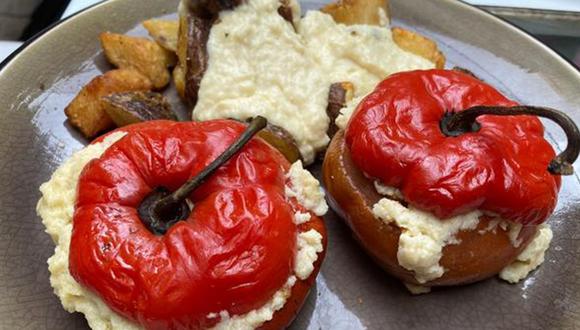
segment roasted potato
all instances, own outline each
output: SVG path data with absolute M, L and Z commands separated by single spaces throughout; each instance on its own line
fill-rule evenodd
M 139 72 L 133 69 L 118 69 L 110 71 L 91 80 L 78 94 L 65 109 L 65 113 L 70 123 L 80 131 L 83 135 L 89 139 L 95 137 L 98 133 L 114 127 L 114 123 L 105 111 L 102 97 L 113 93 L 139 90 L 146 91 L 152 89 L 153 85 L 149 79 Z
M 170 80 L 170 74 L 168 67 L 175 65 L 175 55 L 161 47 L 155 42 L 144 38 L 132 37 L 113 33 L 105 32 L 100 34 L 101 43 L 107 58 L 112 64 L 120 68 L 134 68 L 149 78 L 155 88 L 160 89 L 166 86 Z
M 170 105 L 162 94 L 153 92 L 135 91 L 130 92 L 114 93 L 107 96 L 103 97 L 104 108 L 106 112 L 116 125 L 120 127 L 140 122 L 160 119 L 177 120 L 176 114 L 172 112 Z
M 336 22 L 348 25 L 360 24 L 371 25 L 389 25 L 389 7 L 388 0 L 338 0 L 337 2 L 329 4 L 320 9 L 321 11 L 330 15 L 331 15 Z
M 167 50 L 176 53 L 177 51 L 177 42 L 179 30 L 179 23 L 176 19 L 175 21 L 169 20 L 150 19 L 143 22 L 142 24 L 149 33 L 150 36 L 160 45 Z
M 438 48 L 435 42 L 417 33 L 397 27 L 393 27 L 392 30 L 393 39 L 399 47 L 409 52 L 422 57 L 434 63 L 436 68 L 443 69 L 445 64 L 445 57 Z
M 338 0 L 337 2 L 326 5 L 320 11 L 331 15 L 336 22 L 348 25 L 360 24 L 373 25 L 388 25 L 390 20 L 390 14 L 388 6 L 388 0 Z M 422 57 L 434 63 L 437 68 L 443 68 L 445 63 L 445 57 L 439 50 L 435 42 L 417 33 L 400 28 L 392 28 L 393 39 L 399 47 L 409 52 Z M 385 15 L 381 17 L 381 8 Z

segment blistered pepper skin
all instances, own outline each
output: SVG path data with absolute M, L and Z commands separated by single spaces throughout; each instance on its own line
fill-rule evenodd
M 547 171 L 548 165 L 555 155 L 554 150 L 544 138 L 544 127 L 535 116 L 482 116 L 477 119 L 481 126 L 480 131 L 465 133 L 456 137 L 448 137 L 441 132 L 440 122 L 446 111 L 459 112 L 474 106 L 513 106 L 518 105 L 487 84 L 469 75 L 457 71 L 427 70 L 394 74 L 379 84 L 374 91 L 361 102 L 350 120 L 346 130 L 346 142 L 351 152 L 354 163 L 369 176 L 387 185 L 401 189 L 406 201 L 416 207 L 431 212 L 440 218 L 446 218 L 476 209 L 488 211 L 511 221 L 527 225 L 539 224 L 545 221 L 555 208 L 561 181 L 560 177 L 552 175 Z
M 129 133 L 84 168 L 79 181 L 69 259 L 71 275 L 81 284 L 96 293 L 116 312 L 150 329 L 194 329 L 213 326 L 220 319 L 209 314 L 227 310 L 230 315 L 245 313 L 262 306 L 282 287 L 293 272 L 297 228 L 293 221 L 294 212 L 303 208 L 285 197 L 286 173 L 290 165 L 285 158 L 262 140 L 255 138 L 189 197 L 195 206 L 188 219 L 177 223 L 163 235 L 156 236 L 147 229 L 137 214 L 138 205 L 155 187 L 162 186 L 174 190 L 200 171 L 228 147 L 244 131 L 245 125 L 227 119 L 202 123 L 158 121 L 135 125 L 122 129 Z

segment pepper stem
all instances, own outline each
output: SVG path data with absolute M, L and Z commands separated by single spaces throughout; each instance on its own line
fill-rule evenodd
M 468 132 L 477 132 L 482 127 L 476 120 L 478 116 L 485 115 L 514 116 L 515 115 L 532 115 L 546 118 L 552 120 L 562 128 L 567 137 L 567 145 L 566 149 L 552 160 L 547 168 L 550 173 L 556 175 L 572 175 L 574 170 L 572 165 L 579 155 L 580 151 L 580 133 L 578 128 L 571 118 L 563 112 L 553 109 L 544 107 L 526 106 L 500 107 L 502 106 L 475 106 L 459 112 L 449 112 L 445 114 L 440 123 L 440 129 L 445 136 L 455 137 Z
M 261 116 L 256 116 L 250 123 L 244 132 L 239 136 L 237 140 L 212 162 L 200 172 L 172 193 L 162 187 L 157 188 L 143 200 L 138 210 L 139 216 L 152 232 L 159 235 L 163 234 L 176 222 L 187 218 L 189 211 L 186 202 L 186 198 L 197 188 L 202 184 L 219 168 L 242 149 L 251 139 L 254 135 L 267 126 L 267 119 Z

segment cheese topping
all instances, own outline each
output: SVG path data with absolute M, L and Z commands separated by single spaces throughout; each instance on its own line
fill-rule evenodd
M 374 216 L 386 223 L 395 223 L 401 230 L 397 256 L 399 264 L 406 269 L 414 272 L 415 277 L 419 283 L 424 283 L 442 276 L 446 270 L 438 263 L 442 256 L 443 247 L 449 244 L 455 244 L 459 243 L 455 236 L 461 230 L 474 230 L 479 222 L 479 217 L 483 214 L 479 211 L 473 211 L 466 214 L 453 217 L 442 221 L 431 214 L 411 207 L 407 208 L 397 201 L 383 198 L 372 207 Z
M 208 66 L 200 85 L 197 104 L 193 112 L 193 119 L 200 120 L 223 118 L 232 118 L 243 120 L 259 115 L 266 117 L 271 123 L 287 130 L 294 138 L 306 163 L 312 163 L 316 153 L 324 148 L 330 140 L 326 134 L 330 121 L 326 113 L 330 85 L 335 82 L 350 81 L 355 85 L 355 97 L 368 94 L 378 82 L 394 72 L 434 68 L 434 63 L 401 49 L 393 41 L 390 30 L 382 26 L 355 25 L 349 26 L 335 23 L 331 16 L 317 11 L 311 11 L 299 20 L 300 7 L 296 0 L 288 1 L 294 13 L 294 27 L 277 13 L 280 0 L 249 0 L 233 10 L 220 12 L 219 22 L 212 27 L 207 45 L 209 58 Z
M 130 330 L 142 329 L 141 326 L 115 313 L 96 295 L 83 287 L 73 279 L 69 272 L 69 250 L 72 231 L 72 221 L 79 177 L 85 165 L 93 159 L 100 157 L 110 146 L 122 138 L 127 133 L 117 132 L 106 137 L 103 142 L 90 145 L 77 152 L 54 172 L 50 180 L 39 187 L 42 195 L 37 207 L 37 212 L 46 228 L 46 232 L 51 236 L 56 245 L 54 255 L 48 259 L 51 285 L 66 311 L 83 313 L 92 329 L 107 329 Z M 286 283 L 264 306 L 243 315 L 236 315 L 232 317 L 225 311 L 209 314 L 208 318 L 222 317 L 216 326 L 217 329 L 254 329 L 272 318 L 275 312 L 284 306 L 297 279 L 307 279 L 314 269 L 314 264 L 323 248 L 321 234 L 313 229 L 297 234 L 297 248 L 294 271 L 295 275 L 291 275 Z M 309 202 L 322 216 L 327 210 L 322 193 L 322 205 L 319 194 L 312 191 L 315 184 L 312 179 L 318 183 L 307 171 L 303 170 L 301 164 L 295 165 L 293 175 L 298 178 L 294 187 L 303 182 L 310 186 L 305 189 L 295 189 L 301 198 Z M 311 219 L 310 214 L 297 212 L 295 216 L 295 222 L 305 223 Z
M 299 203 L 307 209 L 319 216 L 324 215 L 328 210 L 328 206 L 325 200 L 325 196 L 318 180 L 313 177 L 311 173 L 303 168 L 301 161 L 297 161 L 291 166 L 287 176 L 291 183 L 285 187 L 285 193 L 288 198 L 296 198 Z
M 521 253 L 513 263 L 509 265 L 500 272 L 499 277 L 504 280 L 510 283 L 516 283 L 523 279 L 532 271 L 542 264 L 544 260 L 545 253 L 549 246 L 553 236 L 551 228 L 547 224 L 542 224 L 533 239 L 525 249 Z

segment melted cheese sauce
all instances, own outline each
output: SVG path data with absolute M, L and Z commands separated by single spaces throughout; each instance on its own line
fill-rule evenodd
M 48 259 L 51 285 L 66 311 L 83 313 L 92 329 L 107 329 L 130 330 L 143 329 L 140 325 L 128 320 L 112 311 L 98 296 L 84 288 L 73 279 L 69 272 L 69 249 L 72 231 L 72 221 L 79 177 L 85 165 L 93 159 L 100 157 L 110 146 L 123 137 L 126 133 L 113 133 L 102 142 L 90 145 L 76 153 L 55 171 L 50 180 L 39 187 L 42 195 L 37 207 L 37 214 L 41 217 L 47 233 L 51 236 L 56 245 L 54 255 Z M 315 229 L 297 234 L 297 248 L 294 271 L 295 275 L 291 275 L 285 285 L 276 292 L 270 301 L 263 306 L 246 314 L 230 316 L 226 311 L 210 314 L 207 318 L 220 317 L 220 322 L 216 325 L 215 329 L 254 329 L 272 318 L 275 312 L 284 306 L 297 279 L 307 279 L 312 272 L 319 253 L 323 251 L 322 236 Z M 291 188 L 292 196 L 286 196 L 292 198 L 299 196 L 304 203 L 313 207 L 319 215 L 323 215 L 327 209 L 322 192 L 318 182 L 298 163 L 288 175 L 297 178 L 296 184 L 305 182 L 306 188 Z M 310 214 L 297 212 L 295 216 L 295 222 L 303 223 L 310 220 Z
M 361 25 L 347 26 L 335 23 L 330 15 L 312 10 L 299 20 L 300 7 L 296 1 L 289 1 L 294 13 L 294 27 L 278 14 L 279 0 L 250 0 L 231 11 L 225 11 L 220 14 L 220 22 L 212 27 L 207 46 L 209 56 L 208 67 L 200 85 L 198 102 L 193 112 L 193 119 L 200 120 L 223 118 L 233 118 L 243 120 L 259 115 L 266 117 L 270 122 L 287 130 L 295 139 L 306 164 L 313 163 L 316 152 L 325 148 L 329 141 L 327 134 L 329 119 L 326 113 L 330 85 L 335 82 L 350 81 L 355 85 L 355 96 L 367 95 L 375 85 L 390 74 L 401 71 L 433 68 L 434 64 L 420 57 L 400 49 L 393 41 L 390 30 L 383 26 L 371 26 Z

